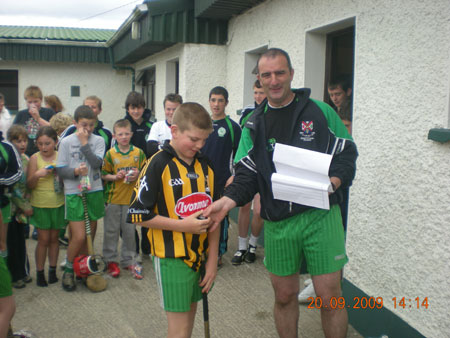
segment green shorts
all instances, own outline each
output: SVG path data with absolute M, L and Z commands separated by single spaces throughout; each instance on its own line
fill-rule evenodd
M 340 210 L 338 205 L 333 205 L 329 210 L 315 209 L 311 209 L 305 212 L 280 221 L 275 222 L 265 221 L 264 227 L 265 257 L 264 263 L 267 269 L 276 276 L 287 276 L 299 273 L 300 266 L 304 255 L 306 259 L 309 273 L 312 275 L 318 275 L 331 273 L 340 270 L 348 261 L 345 249 L 345 241 Z
M 69 221 L 85 221 L 84 210 L 81 196 L 77 194 L 70 195 L 65 195 L 65 219 Z M 86 194 L 88 214 L 90 220 L 95 221 L 103 217 L 104 217 L 105 209 L 103 195 L 103 191 L 97 191 Z
M 182 259 L 174 258 L 161 258 L 154 256 L 152 256 L 160 297 L 161 305 L 166 312 L 186 312 L 190 311 L 191 304 L 200 301 L 202 297 L 201 287 L 199 286 L 200 276 L 200 272 L 193 271 L 189 266 L 184 263 Z
M 8 224 L 11 220 L 11 203 L 9 203 L 9 204 L 2 208 L 1 207 L 1 211 L 4 225 L 5 224 Z
M 4 258 L 0 256 L 0 298 L 2 298 L 7 297 L 12 295 L 12 290 L 10 273 L 6 265 L 6 262 Z
M 44 230 L 59 230 L 65 227 L 66 223 L 64 217 L 64 205 L 56 208 L 45 208 L 33 207 L 33 214 L 30 219 L 30 223 L 34 225 L 36 228 Z

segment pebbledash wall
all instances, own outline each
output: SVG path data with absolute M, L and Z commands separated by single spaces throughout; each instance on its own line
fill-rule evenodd
M 72 115 L 77 107 L 82 104 L 85 97 L 92 95 L 98 96 L 102 101 L 102 111 L 100 118 L 108 128 L 112 128 L 113 123 L 119 118 L 123 117 L 125 113 L 124 103 L 127 95 L 131 90 L 131 75 L 129 71 L 115 70 L 108 64 L 96 64 L 41 62 L 11 62 L 1 61 L 1 68 L 18 70 L 18 76 L 19 110 L 26 108 L 26 103 L 23 97 L 24 90 L 30 85 L 38 85 L 42 91 L 44 96 L 52 94 L 57 95 L 61 100 L 65 108 L 64 112 Z M 80 86 L 80 97 L 71 97 L 71 86 Z
M 343 0 L 325 1 L 269 0 L 229 21 L 228 44 L 224 47 L 201 45 L 178 45 L 139 62 L 137 68 L 156 66 L 156 109 L 158 119 L 163 119 L 162 102 L 164 96 L 166 62 L 174 58 L 180 58 L 180 92 L 186 101 L 197 101 L 208 107 L 207 100 L 208 90 L 215 85 L 223 85 L 230 91 L 230 102 L 227 111 L 233 113 L 244 105 L 244 73 L 248 71 L 245 61 L 247 52 L 270 47 L 281 47 L 290 53 L 295 71 L 293 87 L 313 87 L 313 97 L 323 99 L 324 42 L 326 33 L 350 25 L 355 25 L 354 110 L 353 135 L 359 149 L 358 170 L 351 192 L 347 245 L 350 261 L 345 270 L 345 279 L 370 296 L 383 298 L 385 307 L 427 338 L 450 336 L 449 316 L 450 300 L 450 243 L 450 185 L 449 144 L 440 144 L 426 139 L 430 128 L 447 128 L 449 119 L 450 49 L 450 1 L 438 0 L 432 4 L 422 1 L 357 1 Z M 406 298 L 406 308 L 394 307 L 393 297 Z M 416 308 L 416 297 L 421 301 L 427 297 L 429 306 Z

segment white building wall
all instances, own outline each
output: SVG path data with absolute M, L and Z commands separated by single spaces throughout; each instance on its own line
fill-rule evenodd
M 446 127 L 449 116 L 449 90 L 450 68 L 449 59 L 450 3 L 446 0 L 434 1 L 433 5 L 419 0 L 409 2 L 384 0 L 375 2 L 342 0 L 324 1 L 270 0 L 231 20 L 229 26 L 229 38 L 227 56 L 227 87 L 231 96 L 230 109 L 239 109 L 242 105 L 244 56 L 246 51 L 265 45 L 282 48 L 290 54 L 295 72 L 293 87 L 304 87 L 305 51 L 305 37 L 307 31 L 352 17 L 356 19 L 354 102 L 354 135 L 359 151 L 357 177 L 351 190 L 349 225 L 347 244 L 350 261 L 345 271 L 346 278 L 369 295 L 383 298 L 385 306 L 427 337 L 450 336 L 448 310 L 450 306 L 450 249 L 450 205 L 449 144 L 441 145 L 427 139 L 428 129 L 436 127 Z M 411 299 L 406 309 L 393 308 L 393 297 Z M 416 309 L 415 297 L 428 298 L 430 307 Z M 312 93 L 317 98 L 322 93 Z
M 137 71 L 141 71 L 147 68 L 155 67 L 156 71 L 155 90 L 155 115 L 158 120 L 164 120 L 164 112 L 163 103 L 164 97 L 168 94 L 166 90 L 167 86 L 167 63 L 175 59 L 179 60 L 179 93 L 183 98 L 184 102 L 191 101 L 201 103 L 209 112 L 208 96 L 210 89 L 218 85 L 225 86 L 227 74 L 226 69 L 226 47 L 201 44 L 178 44 L 161 52 L 148 57 L 136 63 L 135 67 Z
M 107 64 L 58 63 L 48 62 L 8 62 L 2 61 L 0 64 L 0 69 L 11 69 L 18 70 L 18 78 L 19 86 L 18 90 L 19 100 L 19 110 L 26 108 L 26 103 L 23 97 L 24 92 L 27 87 L 31 85 L 37 85 L 42 91 L 44 96 L 53 94 L 59 97 L 65 108 L 64 112 L 73 116 L 74 111 L 78 106 L 83 104 L 84 98 L 91 95 L 97 95 L 102 101 L 102 111 L 100 118 L 108 128 L 112 128 L 113 123 L 118 119 L 124 116 L 125 112 L 124 105 L 127 94 L 131 91 L 131 72 L 121 70 L 117 71 Z M 71 97 L 71 86 L 80 86 L 80 97 Z

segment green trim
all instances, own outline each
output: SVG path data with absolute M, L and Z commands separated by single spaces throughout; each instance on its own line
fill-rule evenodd
M 99 135 L 103 138 L 106 145 L 108 145 L 109 141 L 110 141 L 108 135 L 103 131 L 105 130 L 99 129 L 98 130 Z
M 6 162 L 7 163 L 9 163 L 9 157 L 8 153 L 4 147 L 3 144 L 0 143 L 0 151 L 2 155 Z
M 387 336 L 390 338 L 402 338 L 406 337 L 411 338 L 425 338 L 425 337 L 403 320 L 396 314 L 384 307 L 380 309 L 376 308 L 372 309 L 354 309 L 353 305 L 357 302 L 353 299 L 356 297 L 360 300 L 364 297 L 369 298 L 370 296 L 365 293 L 346 279 L 344 279 L 342 287 L 346 305 L 350 305 L 347 308 L 349 320 L 349 324 L 353 326 L 359 333 L 365 337 L 379 337 L 383 335 Z M 385 304 L 391 301 L 390 299 L 383 299 Z M 406 311 L 408 310 L 398 309 L 397 311 Z
M 443 143 L 450 141 L 450 129 L 442 128 L 432 128 L 434 129 L 430 129 L 428 135 L 428 139 L 438 142 Z
M 337 137 L 353 140 L 352 136 L 349 134 L 347 129 L 333 108 L 324 102 L 313 99 L 311 99 L 321 110 L 327 120 L 329 129 L 331 129 Z
M 130 144 L 130 148 L 129 148 L 128 152 L 124 153 L 120 150 L 117 143 L 114 146 L 115 150 L 122 155 L 127 155 L 132 151 L 133 151 L 134 148 L 132 144 Z
M 228 126 L 230 133 L 232 144 L 233 149 L 235 145 L 234 139 L 235 140 L 234 136 L 234 132 L 232 124 L 229 117 L 227 116 L 226 115 L 225 120 Z

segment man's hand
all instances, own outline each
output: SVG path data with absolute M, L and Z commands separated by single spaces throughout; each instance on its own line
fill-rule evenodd
M 206 208 L 202 214 L 206 217 L 210 217 L 213 225 L 209 228 L 209 232 L 213 232 L 219 225 L 220 223 L 230 210 L 236 206 L 236 202 L 229 198 L 224 196 Z
M 76 134 L 79 139 L 80 142 L 82 146 L 86 145 L 88 143 L 89 135 L 88 131 L 86 129 L 82 128 L 81 128 L 77 130 Z
M 340 187 L 342 183 L 340 179 L 341 178 L 335 177 L 330 177 L 330 184 L 331 182 L 333 189 L 334 187 L 334 191 L 335 191 Z M 333 193 L 329 193 L 329 195 L 331 194 Z
M 208 229 L 211 224 L 211 219 L 202 217 L 200 220 L 199 217 L 203 216 L 203 211 L 201 210 L 193 214 L 182 220 L 183 224 L 182 226 L 183 232 L 198 234 L 207 233 Z

